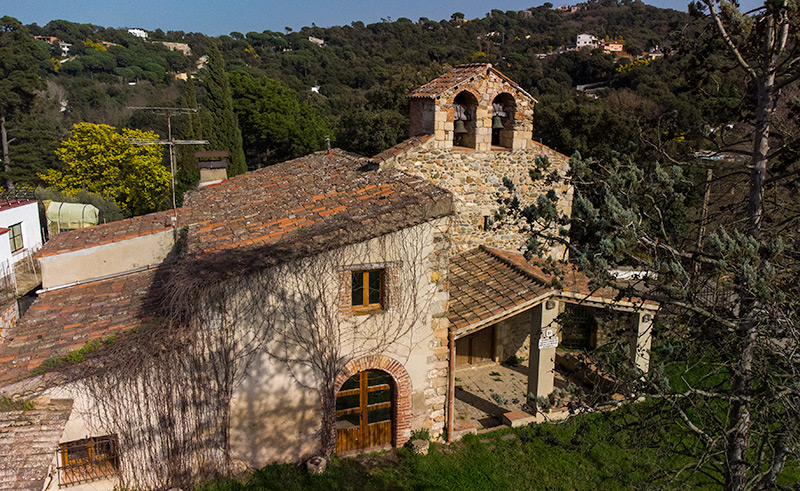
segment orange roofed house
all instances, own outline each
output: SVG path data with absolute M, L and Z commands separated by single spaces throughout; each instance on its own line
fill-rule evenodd
M 538 165 L 557 182 L 559 213 L 570 215 L 572 190 L 566 178 L 567 158 L 531 140 L 534 98 L 488 64 L 461 66 L 411 93 L 411 138 L 371 159 L 337 151 L 310 155 L 204 186 L 188 195 L 182 208 L 60 234 L 41 249 L 42 293 L 0 346 L 0 385 L 6 395 L 49 401 L 72 400 L 59 430 L 58 447 L 51 448 L 52 458 L 24 474 L 42 476 L 29 489 L 68 485 L 110 489 L 116 484 L 148 488 L 177 486 L 205 477 L 209 468 L 241 469 L 278 461 L 297 461 L 323 452 L 322 444 L 341 455 L 406 443 L 414 430 L 428 430 L 432 437 L 454 436 L 454 373 L 517 355 L 528 362 L 527 389 L 535 397 L 552 393 L 556 352 L 561 333 L 557 318 L 569 303 L 632 312 L 631 355 L 638 368 L 647 371 L 652 316 L 658 306 L 589 289 L 586 277 L 564 266 L 563 288 L 556 288 L 548 270 L 522 256 L 530 230 L 497 214 L 504 177 L 512 180 L 522 200 L 532 200 L 547 188 L 528 171 Z M 552 246 L 549 255 L 566 260 L 563 247 Z M 0 421 L 19 417 L 0 412 Z

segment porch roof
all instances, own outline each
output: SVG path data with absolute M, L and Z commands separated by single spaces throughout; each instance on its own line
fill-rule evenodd
M 589 285 L 590 279 L 569 263 L 558 263 L 560 288 L 555 287 L 557 275 L 540 259 L 527 260 L 522 254 L 481 246 L 450 258 L 450 299 L 448 318 L 457 338 L 461 337 L 532 308 L 549 298 L 555 298 L 562 301 L 626 311 L 657 310 L 659 306 L 656 302 L 634 298 L 623 298 L 620 291 L 609 287 L 592 290 Z

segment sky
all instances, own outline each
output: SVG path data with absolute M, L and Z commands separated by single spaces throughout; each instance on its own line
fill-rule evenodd
M 453 12 L 463 12 L 467 18 L 484 17 L 491 9 L 508 10 L 520 10 L 539 5 L 545 2 L 526 0 L 395 0 L 391 1 L 369 0 L 313 0 L 299 1 L 277 0 L 16 0 L 0 0 L 0 14 L 15 17 L 25 24 L 37 23 L 41 27 L 54 18 L 80 23 L 89 23 L 106 27 L 136 27 L 148 30 L 178 30 L 215 36 L 237 32 L 283 31 L 286 26 L 296 30 L 313 23 L 318 26 L 347 25 L 354 21 L 362 21 L 367 24 L 377 22 L 383 19 L 406 17 L 414 21 L 424 16 L 434 20 L 449 19 Z M 688 0 L 648 0 L 647 4 L 686 11 Z M 741 0 L 742 8 L 748 9 L 764 3 L 758 0 Z M 550 0 L 555 6 L 578 3 L 578 1 Z

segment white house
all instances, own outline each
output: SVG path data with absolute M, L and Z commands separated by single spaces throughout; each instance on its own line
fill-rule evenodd
M 12 265 L 18 262 L 28 254 L 37 250 L 42 246 L 42 237 L 37 200 L 9 200 L 0 202 L 0 265 L 4 270 L 9 271 Z
M 580 48 L 587 46 L 595 47 L 599 45 L 598 39 L 594 36 L 590 34 L 584 34 L 586 33 L 577 35 L 576 46 Z
M 148 35 L 148 33 L 143 29 L 136 28 L 127 29 L 129 33 L 135 36 L 143 39 L 147 39 Z

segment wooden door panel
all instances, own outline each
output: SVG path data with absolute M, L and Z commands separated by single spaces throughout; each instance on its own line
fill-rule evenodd
M 394 396 L 392 392 L 392 380 L 390 375 L 376 370 L 368 370 L 355 375 L 348 380 L 337 395 L 337 429 L 336 452 L 343 453 L 392 443 L 393 430 L 393 415 Z
M 351 428 L 341 429 L 337 430 L 336 451 L 338 453 L 347 452 L 361 448 L 360 441 L 361 427 L 353 427 Z
M 493 360 L 494 354 L 495 327 L 491 326 L 475 333 L 456 340 L 456 367 L 468 364 L 474 364 Z
M 470 363 L 469 343 L 470 343 L 469 336 L 455 340 L 456 348 L 456 366 L 466 365 Z
M 474 334 L 474 338 L 472 342 L 472 363 L 478 363 L 492 360 L 493 356 L 494 326 L 482 330 Z

